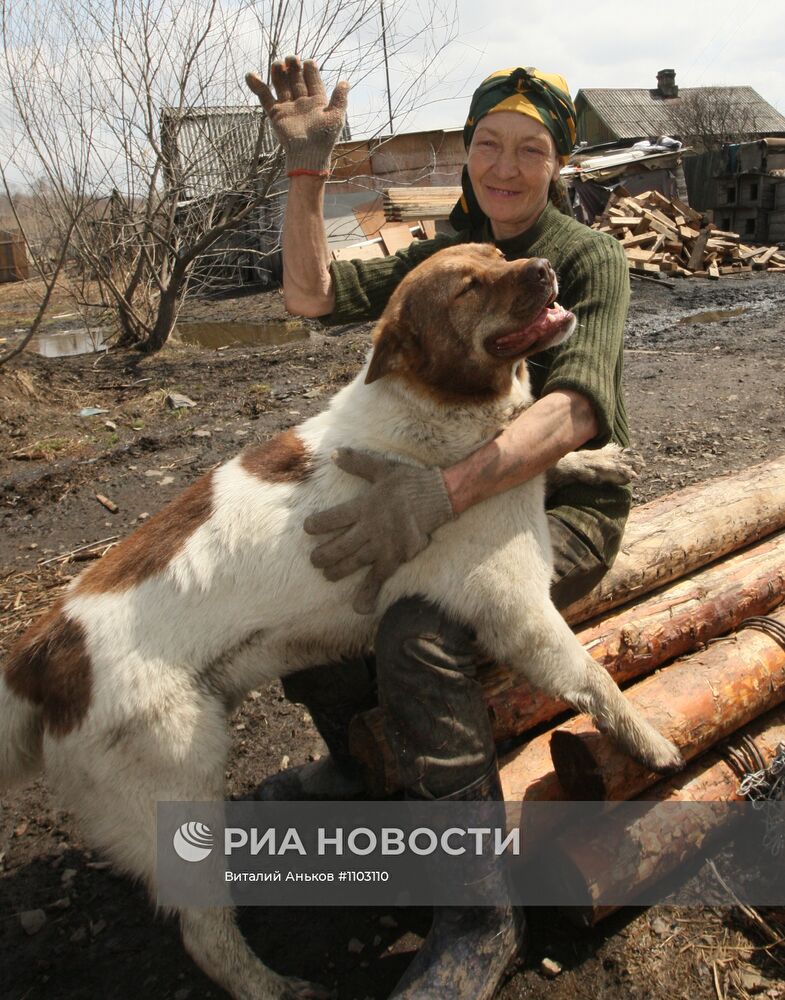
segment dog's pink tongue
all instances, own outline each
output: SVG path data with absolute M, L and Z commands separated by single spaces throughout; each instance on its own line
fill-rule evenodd
M 511 347 L 526 342 L 532 344 L 549 336 L 564 320 L 569 314 L 562 306 L 555 302 L 543 310 L 531 324 L 524 328 L 496 339 L 494 344 L 500 348 Z

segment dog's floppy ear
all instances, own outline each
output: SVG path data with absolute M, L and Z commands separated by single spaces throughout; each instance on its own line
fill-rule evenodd
M 401 370 L 405 366 L 404 359 L 404 345 L 409 338 L 408 328 L 402 319 L 399 310 L 391 314 L 385 314 L 380 321 L 374 334 L 374 349 L 365 379 L 365 384 L 369 384 L 390 373 Z

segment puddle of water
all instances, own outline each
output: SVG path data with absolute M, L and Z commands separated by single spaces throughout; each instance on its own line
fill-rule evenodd
M 42 356 L 54 358 L 94 353 L 107 350 L 106 333 L 102 331 L 89 331 L 85 329 L 78 329 L 44 333 L 40 333 L 31 341 L 30 348 Z
M 744 314 L 748 311 L 748 307 L 740 307 L 736 308 L 701 312 L 680 318 L 678 322 L 681 325 L 697 325 L 697 324 L 718 322 L 730 318 Z
M 213 349 L 234 344 L 276 345 L 308 339 L 310 335 L 309 330 L 296 321 L 288 321 L 269 323 L 217 322 L 182 322 L 177 324 L 176 333 L 181 341 Z

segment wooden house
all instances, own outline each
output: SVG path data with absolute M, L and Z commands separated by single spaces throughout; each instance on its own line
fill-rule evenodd
M 701 129 L 707 139 L 717 139 L 718 143 L 727 142 L 730 136 L 752 140 L 769 136 L 785 136 L 785 117 L 760 96 L 753 88 L 749 86 L 681 88 L 676 84 L 675 69 L 663 69 L 658 72 L 656 88 L 591 88 L 579 90 L 575 99 L 578 141 L 590 146 L 626 140 L 630 142 L 667 135 L 696 145 L 696 134 L 685 134 L 685 128 L 693 133 Z

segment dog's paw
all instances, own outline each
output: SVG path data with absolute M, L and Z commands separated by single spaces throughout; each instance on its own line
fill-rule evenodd
M 672 775 L 684 769 L 685 762 L 678 747 L 669 740 L 658 734 L 658 738 L 647 751 L 642 762 L 651 770 L 665 776 Z
M 620 467 L 627 476 L 627 482 L 636 480 L 647 466 L 642 455 L 633 448 L 625 448 L 620 451 L 619 459 Z
M 336 992 L 318 984 L 296 978 L 285 978 L 283 982 L 283 990 L 280 994 L 280 1000 L 336 1000 Z
M 640 454 L 630 448 L 623 448 L 613 444 L 597 451 L 584 451 L 579 453 L 582 459 L 582 467 L 580 471 L 581 480 L 590 484 L 610 483 L 624 485 L 637 479 L 645 464 Z

